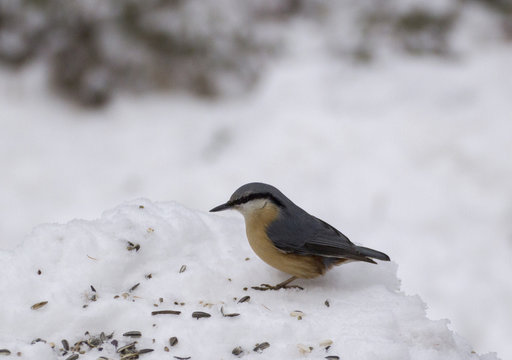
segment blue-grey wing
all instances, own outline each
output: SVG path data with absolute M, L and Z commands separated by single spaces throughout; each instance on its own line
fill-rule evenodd
M 267 230 L 267 234 L 277 248 L 285 252 L 303 255 L 313 255 L 325 257 L 340 258 L 346 258 L 370 262 L 374 262 L 369 257 L 385 260 L 389 260 L 388 256 L 380 252 L 353 244 L 346 236 L 334 227 L 323 221 L 304 212 L 305 216 L 289 216 L 280 218 L 270 225 Z

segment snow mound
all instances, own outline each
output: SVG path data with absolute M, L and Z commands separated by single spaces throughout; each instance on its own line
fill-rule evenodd
M 302 358 L 321 359 L 327 356 L 338 356 L 342 360 L 387 359 L 497 359 L 493 354 L 479 356 L 459 337 L 447 328 L 447 321 L 432 321 L 426 318 L 425 305 L 418 297 L 401 294 L 394 263 L 365 264 L 351 263 L 335 269 L 322 278 L 299 282 L 306 290 L 255 291 L 251 286 L 282 281 L 287 276 L 267 266 L 252 253 L 245 238 L 243 219 L 236 217 L 226 217 L 188 209 L 176 203 L 155 203 L 140 198 L 106 212 L 98 221 L 75 220 L 63 225 L 43 225 L 36 228 L 28 239 L 14 250 L 0 252 L 3 273 L 1 277 L 0 347 L 21 358 L 68 359 L 76 342 L 84 341 L 74 352 L 82 359 L 96 359 L 102 356 L 110 359 L 131 358 L 128 353 L 148 349 L 154 350 L 140 355 L 141 359 L 183 358 L 200 359 L 227 359 L 240 357 L 248 359 L 289 359 Z M 135 341 L 135 345 L 123 353 L 117 352 L 121 347 Z M 212 316 L 195 319 L 192 314 L 200 311 Z M 130 331 L 140 331 L 141 337 L 123 336 Z M 170 309 L 180 314 L 151 314 Z M 71 349 L 66 351 L 62 339 L 67 340 Z M 176 337 L 178 342 L 171 347 L 170 337 Z

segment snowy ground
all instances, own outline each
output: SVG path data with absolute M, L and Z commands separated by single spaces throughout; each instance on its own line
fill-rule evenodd
M 202 102 L 177 95 L 121 98 L 105 111 L 83 112 L 50 96 L 43 85 L 42 73 L 37 66 L 20 74 L 2 72 L 0 84 L 0 214 L 0 248 L 12 249 L 40 222 L 66 222 L 74 218 L 97 218 L 102 211 L 139 195 L 155 200 L 175 200 L 194 208 L 206 210 L 223 201 L 241 184 L 252 181 L 263 181 L 277 186 L 296 203 L 340 229 L 354 241 L 387 252 L 398 265 L 398 275 L 407 293 L 420 295 L 428 305 L 431 319 L 450 318 L 453 327 L 479 352 L 497 351 L 501 358 L 512 358 L 512 347 L 510 343 L 512 308 L 512 247 L 512 186 L 511 139 L 512 49 L 489 45 L 463 59 L 441 60 L 433 58 L 393 58 L 361 67 L 327 57 L 306 36 L 297 44 L 290 45 L 290 55 L 271 68 L 256 92 L 248 97 L 217 103 Z M 327 281 L 343 286 L 354 269 L 347 267 L 331 274 Z M 132 278 L 126 277 L 122 286 L 104 285 L 111 293 L 125 289 Z M 16 298 L 2 298 L 2 305 Z M 13 256 L 9 250 L 1 256 Z
M 478 356 L 466 342 L 447 329 L 446 322 L 426 319 L 424 306 L 419 298 L 400 293 L 395 264 L 348 264 L 338 273 L 332 272 L 318 281 L 304 283 L 305 291 L 296 289 L 262 292 L 250 288 L 263 282 L 278 283 L 283 275 L 265 265 L 252 254 L 243 238 L 244 228 L 242 219 L 226 218 L 187 209 L 174 203 L 153 203 L 140 198 L 107 212 L 100 219 L 93 221 L 76 220 L 64 225 L 46 225 L 36 228 L 30 238 L 12 252 L 0 252 L 0 260 L 9 271 L 1 277 L 0 286 L 11 294 L 3 297 L 0 338 L 10 352 L 26 359 L 48 359 L 67 358 L 74 353 L 85 359 L 96 359 L 100 356 L 112 359 L 145 349 L 151 349 L 142 359 L 160 359 L 172 356 L 196 359 L 222 359 L 237 358 L 231 353 L 238 347 L 238 357 L 249 359 L 290 359 L 338 356 L 342 359 L 408 359 L 498 359 L 495 355 Z M 135 349 L 122 353 L 122 347 L 136 340 Z M 140 332 L 135 339 L 123 334 L 134 331 Z M 194 318 L 194 312 L 202 312 L 205 317 Z M 177 337 L 177 344 L 170 345 L 170 337 Z M 67 349 L 61 339 L 66 340 L 72 349 Z M 260 343 L 270 345 L 255 350 Z M 154 313 L 170 310 L 175 314 Z M 43 339 L 32 344 L 33 339 Z

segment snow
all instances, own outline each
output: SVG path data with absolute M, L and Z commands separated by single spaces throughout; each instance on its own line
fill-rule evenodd
M 270 67 L 253 95 L 216 102 L 199 101 L 182 95 L 155 94 L 118 97 L 110 107 L 100 111 L 84 111 L 53 97 L 45 85 L 45 71 L 39 64 L 15 73 L 0 69 L 0 246 L 3 258 L 19 245 L 29 250 L 26 242 L 34 243 L 34 237 L 24 238 L 36 224 L 66 222 L 76 218 L 96 218 L 101 211 L 138 196 L 158 200 L 175 200 L 197 209 L 206 210 L 226 199 L 240 185 L 253 181 L 272 183 L 303 208 L 339 228 L 354 241 L 387 252 L 396 263 L 404 292 L 420 295 L 428 305 L 427 313 L 430 319 L 450 319 L 449 327 L 462 335 L 480 354 L 496 350 L 501 358 L 512 358 L 511 332 L 512 294 L 511 204 L 512 193 L 511 128 L 512 51 L 511 47 L 478 37 L 476 41 L 465 32 L 456 32 L 457 44 L 468 53 L 447 59 L 427 57 L 406 58 L 392 54 L 368 65 L 352 64 L 325 54 L 323 37 L 309 27 L 295 26 L 284 43 L 284 56 Z M 479 32 L 491 19 L 476 12 L 465 20 Z M 22 349 L 26 354 L 50 351 L 43 343 Z M 334 271 L 322 282 L 351 272 L 355 264 Z M 2 266 L 2 282 L 12 277 L 10 268 Z M 80 291 L 85 292 L 93 279 L 81 280 Z M 31 331 L 33 324 L 15 324 L 18 330 Z M 365 271 L 382 271 L 389 265 L 381 264 Z M 269 281 L 271 270 L 253 282 Z M 13 302 L 2 292 L 0 306 Z M 315 345 L 320 339 L 298 339 Z M 41 299 L 35 297 L 24 304 L 29 306 Z M 249 347 L 265 339 L 250 339 Z M 0 322 L 2 333 L 11 331 Z M 228 311 L 239 311 L 237 304 Z M 132 284 L 123 284 L 123 292 Z M 199 319 L 199 324 L 212 319 Z
M 142 336 L 136 339 L 138 349 L 155 349 L 151 353 L 140 355 L 142 359 L 161 359 L 170 355 L 195 359 L 214 358 L 236 358 L 230 352 L 239 345 L 244 351 L 240 356 L 249 359 L 263 356 L 252 350 L 257 343 L 269 342 L 270 347 L 261 351 L 265 358 L 298 359 L 336 355 L 343 359 L 498 359 L 495 355 L 478 356 L 467 343 L 448 329 L 446 321 L 426 319 L 424 303 L 416 296 L 407 296 L 400 292 L 395 263 L 364 264 L 354 263 L 337 268 L 321 279 L 300 281 L 305 291 L 295 289 L 262 292 L 249 288 L 264 282 L 277 283 L 283 279 L 283 274 L 267 266 L 252 253 L 245 238 L 243 219 L 233 215 L 225 217 L 187 208 L 174 202 L 156 203 L 138 198 L 107 211 L 97 221 L 75 220 L 63 225 L 50 224 L 37 227 L 21 245 L 12 250 L 0 252 L 0 260 L 7 272 L 1 277 L 0 286 L 8 296 L 2 296 L 2 312 L 0 316 L 2 346 L 6 347 L 14 354 L 21 352 L 21 358 L 55 359 L 67 357 L 60 340 L 65 339 L 73 346 L 75 342 L 113 333 L 113 338 L 97 347 L 82 346 L 80 359 L 119 358 L 112 340 L 117 340 L 119 348 L 135 340 L 122 335 L 129 331 L 140 331 Z M 179 315 L 151 315 L 158 310 L 180 310 Z M 208 312 L 212 317 L 194 319 L 191 314 L 196 311 Z M 168 340 L 172 336 L 178 337 L 178 345 L 171 347 Z M 49 302 L 35 311 L 31 306 L 44 300 Z M 140 245 L 139 250 L 127 249 L 130 243 Z M 235 317 L 224 317 L 221 313 L 240 313 Z M 36 337 L 47 341 L 30 345 Z M 251 296 L 247 302 L 238 302 L 245 295 Z M 304 313 L 299 320 L 296 311 Z M 298 346 L 308 352 L 302 355 Z

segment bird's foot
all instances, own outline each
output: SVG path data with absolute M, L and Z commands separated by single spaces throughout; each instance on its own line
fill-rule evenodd
M 252 289 L 262 291 L 272 290 L 289 289 L 293 288 L 297 289 L 304 290 L 304 288 L 300 286 L 296 285 L 284 285 L 278 284 L 274 286 L 267 284 L 262 284 L 259 286 L 255 286 L 251 287 Z

